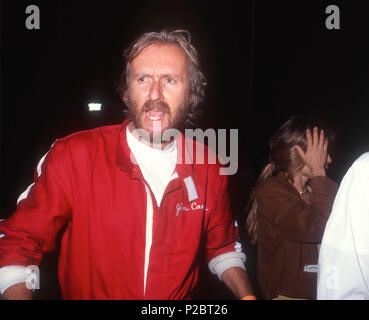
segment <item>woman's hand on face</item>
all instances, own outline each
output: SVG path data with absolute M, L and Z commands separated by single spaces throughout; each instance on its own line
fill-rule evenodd
M 321 130 L 319 135 L 318 128 L 314 127 L 312 135 L 311 132 L 308 128 L 306 131 L 307 148 L 305 153 L 299 145 L 295 145 L 295 147 L 302 159 L 306 165 L 310 170 L 313 176 L 326 176 L 325 170 L 327 162 L 327 158 L 328 140 L 325 138 L 323 129 Z

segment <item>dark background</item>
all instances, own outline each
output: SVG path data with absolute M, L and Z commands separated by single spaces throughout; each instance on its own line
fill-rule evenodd
M 328 174 L 339 183 L 350 164 L 360 155 L 369 150 L 369 7 L 364 5 L 364 1 L 267 1 L 263 0 L 233 1 L 130 1 L 4 1 L 0 3 L 1 17 L 1 80 L 0 137 L 1 199 L 0 218 L 6 218 L 15 210 L 17 197 L 32 183 L 34 168 L 55 140 L 73 132 L 102 125 L 122 123 L 123 117 L 123 106 L 114 89 L 122 69 L 122 51 L 133 39 L 144 32 L 157 31 L 165 27 L 185 28 L 191 32 L 194 45 L 198 50 L 208 85 L 203 117 L 198 127 L 204 128 L 239 128 L 239 171 L 231 180 L 232 203 L 242 229 L 244 217 L 243 210 L 249 191 L 267 158 L 268 139 L 275 130 L 293 114 L 316 116 L 330 122 L 339 135 L 330 151 L 334 161 Z M 38 299 L 60 299 L 56 273 L 57 251 L 46 255 L 41 266 L 41 289 L 37 293 Z M 204 299 L 217 298 L 227 299 L 232 297 L 221 283 L 204 270 L 196 297 Z M 325 28 L 326 6 L 334 4 L 340 8 L 341 30 L 329 30 Z M 27 30 L 25 8 L 31 4 L 39 6 L 41 14 L 41 30 Z M 91 101 L 99 101 L 104 105 L 101 113 L 89 113 L 87 105 Z M 252 280 L 255 263 L 253 248 L 249 247 L 248 264 Z

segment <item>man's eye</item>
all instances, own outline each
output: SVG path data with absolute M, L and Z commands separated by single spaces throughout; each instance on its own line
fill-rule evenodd
M 144 82 L 148 79 L 146 78 L 148 77 L 144 76 L 137 79 L 139 80 L 136 81 L 140 82 Z
M 167 78 L 166 82 L 167 81 L 169 83 L 174 84 L 175 82 L 175 80 L 171 78 Z

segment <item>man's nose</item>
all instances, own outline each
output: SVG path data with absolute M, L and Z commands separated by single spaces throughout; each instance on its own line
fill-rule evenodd
M 162 97 L 162 89 L 159 81 L 153 81 L 153 82 L 150 89 L 149 96 L 152 101 L 156 101 L 161 99 Z

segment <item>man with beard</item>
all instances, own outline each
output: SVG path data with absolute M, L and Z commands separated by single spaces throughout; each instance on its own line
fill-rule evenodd
M 104 127 L 76 133 L 55 142 L 51 149 L 38 165 L 34 183 L 19 197 L 17 211 L 0 225 L 0 289 L 4 297 L 10 299 L 31 299 L 27 265 L 39 265 L 43 252 L 54 250 L 56 233 L 65 225 L 65 231 L 62 236 L 59 264 L 59 278 L 63 299 L 189 299 L 198 279 L 200 253 L 204 252 L 211 271 L 224 281 L 238 299 L 254 299 L 244 267 L 245 256 L 236 240 L 238 231 L 233 222 L 227 192 L 227 177 L 219 175 L 219 165 L 185 161 L 193 158 L 194 141 L 187 139 L 181 134 L 175 134 L 166 140 L 161 137 L 169 130 L 182 129 L 197 117 L 199 103 L 203 100 L 205 79 L 199 68 L 198 58 L 187 31 L 179 30 L 147 33 L 138 38 L 125 52 L 126 66 L 119 91 L 128 108 L 129 117 L 122 125 Z

